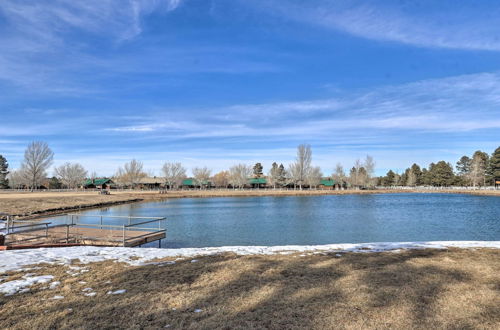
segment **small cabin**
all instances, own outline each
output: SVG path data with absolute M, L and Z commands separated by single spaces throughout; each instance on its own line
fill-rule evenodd
M 109 189 L 114 183 L 111 179 L 105 178 L 101 178 L 103 179 L 88 179 L 83 183 L 83 187 L 86 189 L 99 189 L 103 190 L 105 189 Z
M 325 178 L 327 179 L 321 179 L 320 183 L 318 186 L 319 189 L 328 190 L 333 190 L 335 189 L 337 185 L 336 181 L 330 178 Z
M 161 177 L 157 177 L 156 176 L 152 177 L 145 177 L 141 179 L 139 183 L 139 187 L 142 189 L 160 189 L 160 188 L 165 186 L 165 178 Z
M 259 177 L 257 178 L 251 178 L 248 180 L 248 184 L 249 184 L 251 188 L 255 188 L 259 189 L 261 188 L 265 188 L 267 184 L 267 179 L 263 177 Z
M 198 181 L 193 178 L 190 178 L 183 180 L 181 184 L 181 188 L 186 189 L 191 189 L 200 188 L 200 184 Z M 208 189 L 208 188 L 212 187 L 212 182 L 210 181 L 203 181 L 201 184 L 204 187 Z

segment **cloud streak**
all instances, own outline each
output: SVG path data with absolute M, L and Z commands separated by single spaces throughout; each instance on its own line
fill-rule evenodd
M 500 26 L 497 22 L 497 18 L 500 14 L 500 7 L 494 3 L 482 4 L 475 1 L 460 1 L 459 6 L 457 2 L 445 0 L 432 3 L 420 0 L 408 2 L 404 1 L 384 1 L 362 2 L 343 0 L 332 1 L 328 0 L 296 1 L 267 0 L 263 1 L 251 2 L 253 6 L 258 6 L 265 12 L 282 16 L 301 22 L 321 26 L 372 40 L 397 42 L 420 47 L 424 47 L 495 51 L 500 51 Z

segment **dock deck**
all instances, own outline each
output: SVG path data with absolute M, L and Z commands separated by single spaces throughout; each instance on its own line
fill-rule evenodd
M 161 222 L 166 218 L 127 217 L 92 215 L 70 214 L 65 216 L 71 219 L 70 223 L 53 225 L 51 222 L 22 222 L 15 223 L 8 228 L 10 232 L 6 237 L 6 241 L 5 246 L 12 249 L 25 247 L 77 245 L 108 246 L 135 247 L 148 243 L 158 241 L 160 245 L 161 239 L 166 238 L 166 230 L 161 227 Z M 80 222 L 81 218 L 90 218 L 99 219 L 94 223 L 88 223 Z M 115 221 L 123 221 L 123 224 L 117 225 L 110 225 L 105 222 L 111 218 Z M 158 224 L 155 228 L 149 227 L 143 227 L 146 225 L 150 226 Z

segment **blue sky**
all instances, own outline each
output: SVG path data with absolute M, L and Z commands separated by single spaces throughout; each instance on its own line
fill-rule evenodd
M 26 145 L 33 140 L 47 141 L 55 153 L 55 166 L 67 161 L 82 163 L 89 170 L 109 176 L 123 163 L 133 158 L 143 161 L 146 169 L 158 175 L 162 162 L 179 161 L 189 168 L 198 165 L 218 171 L 239 162 L 249 163 L 262 162 L 267 170 L 273 161 L 288 163 L 293 161 L 297 144 L 310 143 L 313 149 L 313 161 L 328 175 L 339 161 L 348 169 L 355 160 L 369 154 L 375 158 L 379 175 L 391 168 L 400 170 L 416 162 L 423 165 L 443 159 L 455 163 L 457 159 L 478 149 L 491 152 L 500 144 L 500 4 L 496 1 L 414 1 L 184 0 L 67 0 L 39 1 L 5 0 L 0 2 L 0 153 L 6 156 L 13 168 L 19 166 Z

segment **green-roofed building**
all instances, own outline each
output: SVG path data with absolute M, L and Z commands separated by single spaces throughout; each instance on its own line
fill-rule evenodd
M 324 178 L 323 180 L 322 178 L 318 187 L 320 189 L 329 190 L 333 190 L 336 188 L 337 184 L 338 183 L 334 180 L 330 178 Z
M 192 189 L 196 188 L 200 188 L 200 184 L 193 178 L 189 178 L 182 181 L 181 186 L 183 188 Z M 202 184 L 204 187 L 208 188 L 212 187 L 212 182 L 210 181 L 203 181 Z
M 106 189 L 110 187 L 114 183 L 111 179 L 107 178 L 103 178 L 99 179 L 88 179 L 83 183 L 83 187 L 86 189 Z
M 254 177 L 255 178 L 251 178 L 248 180 L 248 184 L 253 188 L 265 188 L 265 187 L 267 184 L 267 179 L 263 177 L 256 178 Z

